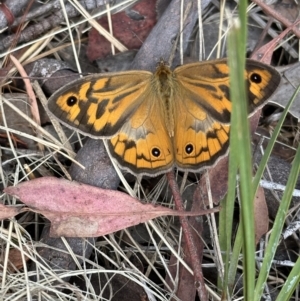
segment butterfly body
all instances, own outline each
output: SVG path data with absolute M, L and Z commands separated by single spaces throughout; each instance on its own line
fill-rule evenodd
M 229 93 L 229 68 L 226 59 L 194 63 L 177 67 L 173 72 L 162 60 L 158 65 L 155 73 L 144 71 L 131 71 L 114 73 L 90 75 L 69 84 L 52 95 L 48 103 L 49 110 L 61 121 L 68 126 L 94 138 L 108 138 L 108 147 L 111 155 L 121 167 L 135 174 L 156 175 L 171 170 L 174 166 L 182 170 L 198 171 L 202 168 L 214 165 L 220 157 L 227 153 L 229 143 L 230 117 L 232 106 Z M 248 89 L 249 113 L 253 113 L 257 108 L 261 107 L 275 90 L 280 81 L 280 74 L 271 67 L 252 60 L 247 60 L 245 75 L 245 79 Z
M 174 93 L 176 93 L 176 86 L 174 83 L 174 78 L 172 72 L 168 66 L 162 61 L 158 65 L 157 69 L 151 80 L 154 86 L 154 90 L 158 94 L 154 97 L 160 101 L 160 105 L 164 108 L 159 107 L 158 110 L 162 110 L 164 114 L 165 125 L 168 131 L 170 137 L 174 137 L 174 123 L 175 123 L 174 119 L 175 117 L 174 113 L 175 107 L 174 109 L 175 104 L 173 100 L 174 98 Z

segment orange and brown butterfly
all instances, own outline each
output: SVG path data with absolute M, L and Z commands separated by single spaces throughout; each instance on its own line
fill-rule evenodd
M 173 72 L 165 62 L 161 61 L 158 65 L 154 74 L 147 71 L 131 71 L 90 75 L 70 83 L 53 94 L 49 99 L 48 108 L 62 123 L 84 134 L 94 138 L 107 138 L 109 151 L 120 167 L 136 175 L 148 175 L 152 176 L 170 171 L 174 167 L 181 170 L 198 172 L 203 168 L 214 165 L 227 152 L 229 145 L 230 117 L 232 108 L 229 91 L 229 68 L 227 59 L 200 62 L 179 66 Z M 263 105 L 279 85 L 281 76 L 274 68 L 252 60 L 247 60 L 245 72 L 246 85 L 248 90 L 249 110 L 250 114 Z

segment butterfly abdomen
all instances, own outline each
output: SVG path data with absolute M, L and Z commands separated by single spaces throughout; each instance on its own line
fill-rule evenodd
M 172 137 L 174 136 L 175 121 L 174 120 L 174 111 L 175 107 L 174 100 L 174 91 L 176 90 L 174 86 L 174 78 L 173 73 L 167 64 L 162 60 L 158 65 L 155 73 L 153 77 L 153 82 L 155 86 L 157 97 L 161 106 L 160 110 L 164 113 L 164 119 L 169 136 Z

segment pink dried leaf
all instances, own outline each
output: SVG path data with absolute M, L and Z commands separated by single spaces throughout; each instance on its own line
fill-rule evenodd
M 13 206 L 6 206 L 2 204 L 0 204 L 0 220 L 2 220 L 14 217 L 15 216 L 21 212 L 22 208 Z
M 12 55 L 10 55 L 10 58 L 15 65 L 20 74 L 23 78 L 27 92 L 29 100 L 30 100 L 31 107 L 31 111 L 34 121 L 39 125 L 41 124 L 39 111 L 36 98 L 31 84 L 27 74 L 25 70 L 19 61 Z
M 44 177 L 19 184 L 14 187 L 9 187 L 4 190 L 7 193 L 17 197 L 34 211 L 44 215 L 51 221 L 51 236 L 81 237 L 95 237 L 105 235 L 152 219 L 160 216 L 171 215 L 181 216 L 186 215 L 201 215 L 217 211 L 219 209 L 214 209 L 198 212 L 183 212 L 177 211 L 160 206 L 155 206 L 151 204 L 144 204 L 124 193 L 112 190 L 107 190 L 75 182 L 71 182 L 64 179 L 59 179 L 52 177 Z

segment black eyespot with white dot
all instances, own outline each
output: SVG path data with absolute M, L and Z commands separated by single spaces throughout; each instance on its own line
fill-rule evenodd
M 153 149 L 152 147 L 151 153 L 153 157 L 158 158 L 161 154 L 161 152 L 159 148 L 155 147 Z
M 251 82 L 258 84 L 260 84 L 262 82 L 262 78 L 260 74 L 256 73 L 252 73 L 250 77 Z
M 77 102 L 78 101 L 77 97 L 73 96 L 72 96 L 68 97 L 68 98 L 66 102 L 69 107 L 70 107 L 74 106 Z
M 185 151 L 187 155 L 188 153 L 188 155 L 192 153 L 194 151 L 194 147 L 193 144 L 189 143 L 185 146 Z

